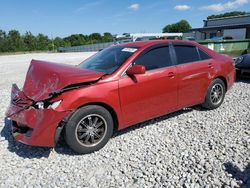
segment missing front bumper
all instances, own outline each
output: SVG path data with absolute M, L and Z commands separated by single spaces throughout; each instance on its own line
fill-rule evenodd
M 55 147 L 55 138 L 56 130 L 62 120 L 69 115 L 71 111 L 57 111 L 53 109 L 37 109 L 31 106 L 35 102 L 28 98 L 27 98 L 25 94 L 13 83 L 11 94 L 11 102 L 9 107 L 5 115 L 12 121 L 12 133 L 15 139 L 18 141 L 28 145 L 38 146 Z
M 56 134 L 58 126 L 59 126 L 63 119 L 69 115 L 70 111 L 60 112 L 55 111 L 50 109 L 36 110 L 38 109 L 28 109 L 30 110 L 25 110 L 20 112 L 20 113 L 14 115 L 10 118 L 12 122 L 12 133 L 15 139 L 20 142 L 29 145 L 35 146 L 54 147 L 56 143 L 55 142 L 58 138 L 57 139 L 58 135 Z

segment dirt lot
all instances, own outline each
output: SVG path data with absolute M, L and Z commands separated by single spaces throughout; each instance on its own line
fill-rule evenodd
M 88 155 L 77 155 L 64 145 L 60 144 L 55 149 L 34 147 L 24 145 L 15 141 L 10 133 L 9 121 L 5 119 L 4 113 L 9 103 L 11 83 L 17 83 L 21 88 L 23 83 L 28 66 L 31 59 L 39 59 L 72 64 L 78 64 L 93 53 L 67 53 L 65 54 L 30 54 L 6 56 L 0 56 L 0 130 L 1 134 L 0 141 L 0 187 L 23 187 L 27 186 L 36 187 L 109 187 L 164 187 L 250 187 L 250 79 L 239 79 L 228 93 L 222 106 L 214 111 L 206 111 L 199 107 L 188 108 L 172 114 L 142 123 L 117 133 L 102 150 Z

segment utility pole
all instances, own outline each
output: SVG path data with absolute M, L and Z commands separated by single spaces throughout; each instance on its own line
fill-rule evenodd
M 51 35 L 52 44 L 52 48 L 53 52 L 55 51 L 54 46 L 54 42 L 53 35 Z

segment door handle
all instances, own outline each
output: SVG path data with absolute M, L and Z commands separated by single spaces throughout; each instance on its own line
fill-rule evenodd
M 168 75 L 168 77 L 172 78 L 176 76 L 177 75 L 173 72 L 169 72 Z

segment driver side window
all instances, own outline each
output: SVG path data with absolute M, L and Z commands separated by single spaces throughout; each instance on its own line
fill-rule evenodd
M 151 70 L 165 67 L 170 66 L 172 65 L 169 51 L 169 47 L 168 46 L 164 46 L 162 47 L 158 47 L 153 49 L 149 51 L 145 54 L 137 59 L 135 62 L 135 64 L 141 65 L 145 66 L 146 70 Z

